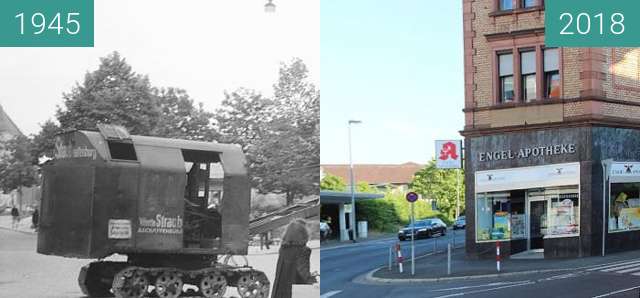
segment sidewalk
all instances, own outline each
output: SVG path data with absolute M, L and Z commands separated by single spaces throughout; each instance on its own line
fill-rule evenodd
M 36 234 L 35 230 L 31 228 L 32 223 L 31 220 L 31 215 L 21 216 L 21 219 L 17 230 L 12 229 L 12 217 L 9 215 L 1 215 L 0 218 L 0 229 L 12 230 L 25 233 Z
M 279 252 L 280 245 L 270 245 L 269 249 L 265 248 L 261 250 L 259 245 L 250 245 L 248 248 L 248 254 L 251 255 L 272 254 L 278 254 Z M 313 250 L 321 248 L 320 247 L 320 241 L 318 240 L 310 240 L 307 244 L 307 246 Z
M 604 257 L 599 256 L 568 259 L 531 259 L 527 260 L 521 259 L 516 260 L 512 259 L 501 260 L 501 272 L 497 272 L 495 260 L 469 260 L 465 258 L 464 248 L 458 248 L 452 252 L 451 263 L 451 274 L 447 276 L 447 256 L 446 251 L 440 250 L 435 254 L 429 254 L 416 259 L 415 270 L 415 276 L 410 275 L 411 258 L 405 258 L 404 265 L 404 273 L 398 273 L 398 267 L 395 263 L 390 272 L 386 266 L 370 274 L 368 280 L 376 282 L 417 282 L 440 281 L 459 279 L 468 279 L 518 275 L 525 274 L 582 269 L 603 264 L 640 259 L 640 251 L 633 251 L 611 254 Z

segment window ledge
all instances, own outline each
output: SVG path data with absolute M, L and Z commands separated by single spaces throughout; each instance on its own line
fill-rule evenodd
M 538 5 L 539 6 L 535 6 L 526 8 L 519 8 L 507 10 L 500 10 L 494 11 L 490 13 L 489 14 L 490 17 L 496 17 L 508 15 L 515 15 L 524 13 L 535 12 L 543 11 L 544 10 L 544 6 Z
M 564 103 L 565 100 L 558 98 L 540 98 L 542 99 L 537 99 L 526 102 L 521 101 L 517 101 L 505 103 L 495 103 L 494 105 L 481 107 L 471 108 L 467 108 L 463 109 L 463 112 L 475 112 L 484 110 L 505 109 L 520 107 L 532 106 L 541 105 L 555 104 Z

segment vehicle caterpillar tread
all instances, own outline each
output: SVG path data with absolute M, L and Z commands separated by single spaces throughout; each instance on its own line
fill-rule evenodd
M 154 297 L 170 298 L 198 296 L 209 298 L 220 298 L 224 296 L 229 286 L 236 287 L 240 297 L 249 298 L 269 298 L 270 284 L 268 279 L 264 273 L 249 267 L 236 267 L 219 264 L 206 268 L 194 270 L 187 270 L 171 267 L 161 267 L 153 268 L 133 266 L 125 262 L 95 262 L 83 267 L 79 279 L 80 285 L 84 293 L 90 297 L 108 297 L 129 298 Z M 185 284 L 191 285 L 187 291 L 183 289 Z

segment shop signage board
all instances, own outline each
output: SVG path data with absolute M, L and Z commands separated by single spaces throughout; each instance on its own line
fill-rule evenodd
M 462 140 L 435 140 L 436 148 L 435 152 L 436 154 L 436 167 L 440 169 L 458 169 L 462 168 Z
M 481 162 L 493 161 L 508 160 L 532 158 L 538 157 L 560 155 L 568 155 L 577 153 L 577 144 L 555 144 L 557 145 L 539 146 L 535 146 L 523 148 L 516 150 L 505 150 L 482 152 L 478 153 L 478 160 Z
M 570 185 L 576 185 L 580 183 L 580 163 L 564 163 L 562 164 L 554 164 L 542 166 L 527 167 L 503 169 L 499 170 L 479 171 L 475 173 L 475 189 L 476 193 L 502 191 L 516 189 L 522 189 Z
M 610 168 L 610 179 L 612 183 L 638 182 L 640 182 L 640 162 L 612 162 Z

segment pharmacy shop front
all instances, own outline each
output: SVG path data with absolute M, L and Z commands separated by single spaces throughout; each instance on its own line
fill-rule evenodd
M 640 249 L 640 129 L 585 126 L 581 127 L 553 128 L 489 134 L 465 135 L 465 175 L 466 253 L 468 258 L 494 258 L 496 242 L 500 242 L 502 256 L 506 258 L 522 253 L 551 258 L 568 258 L 601 255 L 615 252 Z
M 598 177 L 600 162 L 593 159 L 592 127 L 576 127 L 524 131 L 465 137 L 465 213 L 467 218 L 466 243 L 466 253 L 469 258 L 495 258 L 496 242 L 500 242 L 502 256 L 508 259 L 511 255 L 534 253 L 539 257 L 550 258 L 579 257 L 600 253 L 598 244 L 602 238 L 602 175 Z

